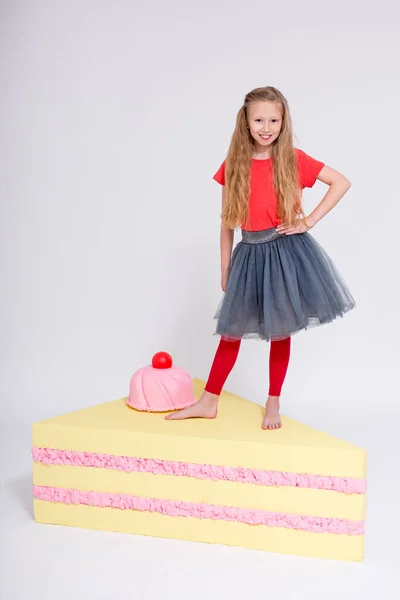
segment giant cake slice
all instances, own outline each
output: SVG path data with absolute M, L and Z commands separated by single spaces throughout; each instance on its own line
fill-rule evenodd
M 366 480 L 366 455 L 363 449 L 284 416 L 282 429 L 272 431 L 261 431 L 263 407 L 224 391 L 221 396 L 218 418 L 214 420 L 191 419 L 180 421 L 165 421 L 164 415 L 140 412 L 126 406 L 124 398 L 35 423 L 33 427 L 34 516 L 38 522 L 239 546 L 268 551 L 334 559 L 362 561 L 363 556 Z M 199 398 L 205 382 L 194 379 L 195 394 Z

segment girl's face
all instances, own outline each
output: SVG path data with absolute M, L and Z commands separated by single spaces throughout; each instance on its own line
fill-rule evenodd
M 256 151 L 261 152 L 266 151 L 270 145 L 278 138 L 282 125 L 282 117 L 278 106 L 275 102 L 263 101 L 251 103 L 248 110 L 248 124 L 249 130 L 256 144 Z

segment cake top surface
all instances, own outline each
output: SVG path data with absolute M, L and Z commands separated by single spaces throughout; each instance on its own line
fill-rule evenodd
M 339 450 L 362 450 L 356 446 L 293 419 L 283 416 L 283 428 L 273 431 L 262 431 L 261 426 L 263 407 L 253 402 L 246 400 L 223 390 L 220 399 L 218 418 L 214 420 L 198 419 L 191 419 L 176 421 L 168 421 L 164 419 L 165 413 L 156 414 L 137 411 L 125 405 L 126 398 L 100 404 L 42 421 L 36 425 L 49 425 L 70 428 L 79 428 L 98 431 L 129 432 L 133 434 L 150 434 L 158 436 L 168 436 L 198 438 L 247 443 L 304 447 L 308 446 L 325 448 L 330 447 Z M 199 398 L 204 388 L 205 382 L 198 379 L 193 379 L 195 396 Z

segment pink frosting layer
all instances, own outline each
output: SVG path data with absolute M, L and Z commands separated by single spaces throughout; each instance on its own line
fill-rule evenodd
M 193 477 L 199 479 L 224 480 L 235 482 L 248 483 L 267 486 L 287 486 L 328 490 L 349 494 L 364 494 L 367 486 L 366 480 L 307 474 L 261 470 L 238 467 L 232 467 L 200 464 L 113 455 L 33 447 L 32 454 L 35 462 L 47 464 L 104 468 L 129 472 L 146 472 L 154 474 Z
M 123 494 L 90 491 L 42 486 L 34 486 L 33 492 L 36 499 L 67 504 L 83 504 L 91 506 L 154 512 L 170 516 L 174 516 L 239 522 L 252 525 L 260 525 L 298 529 L 315 533 L 332 533 L 337 534 L 360 535 L 364 534 L 364 522 L 312 516 L 273 512 L 226 506 L 220 506 L 203 503 L 196 503 L 159 499 Z

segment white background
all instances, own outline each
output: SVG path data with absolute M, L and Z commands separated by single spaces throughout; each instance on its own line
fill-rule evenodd
M 1 450 L 3 513 L 2 585 L 8 599 L 69 598 L 78 586 L 85 598 L 111 598 L 114 592 L 140 594 L 142 598 L 219 597 L 225 593 L 232 598 L 278 592 L 282 598 L 298 597 L 298 586 L 309 595 L 350 598 L 356 589 L 368 596 L 394 586 L 395 512 L 399 483 L 389 477 L 397 474 L 398 362 L 398 213 L 399 8 L 394 0 L 323 3 L 315 1 L 269 3 L 264 1 L 138 2 L 11 0 L 1 3 L 1 275 Z M 211 178 L 226 156 L 237 113 L 248 90 L 265 85 L 277 86 L 289 100 L 297 146 L 347 176 L 353 185 L 340 204 L 311 231 L 338 266 L 356 300 L 357 308 L 332 324 L 295 335 L 292 340 L 291 360 L 281 399 L 282 412 L 367 449 L 369 486 L 365 564 L 356 565 L 275 555 L 230 548 L 36 525 L 31 514 L 30 439 L 32 422 L 126 395 L 131 375 L 161 349 L 171 353 L 177 365 L 206 380 L 219 337 L 214 336 L 213 316 L 221 296 L 219 269 L 219 226 L 221 187 Z M 238 361 L 225 388 L 262 405 L 268 393 L 268 343 L 244 341 Z M 303 193 L 306 212 L 311 212 L 328 188 L 320 182 Z

